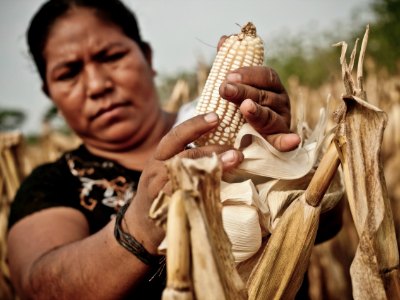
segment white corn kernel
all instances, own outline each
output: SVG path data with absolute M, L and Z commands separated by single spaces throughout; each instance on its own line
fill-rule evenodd
M 245 26 L 243 26 L 240 33 L 227 38 L 224 42 L 217 54 L 196 108 L 199 115 L 213 111 L 217 113 L 220 119 L 220 124 L 216 129 L 197 140 L 195 144 L 199 146 L 214 144 L 226 144 L 233 145 L 238 132 L 245 121 L 237 105 L 234 104 L 220 97 L 219 92 L 219 88 L 221 84 L 225 79 L 228 72 L 244 66 L 259 66 L 263 64 L 264 58 L 264 46 L 260 37 L 256 35 L 256 27 L 249 21 Z

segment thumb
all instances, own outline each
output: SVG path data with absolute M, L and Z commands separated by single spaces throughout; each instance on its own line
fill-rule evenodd
M 267 135 L 266 140 L 275 147 L 278 151 L 285 152 L 290 151 L 294 149 L 300 144 L 301 140 L 299 136 L 297 134 L 293 133 L 284 133 L 286 134 L 278 133 L 280 134 Z

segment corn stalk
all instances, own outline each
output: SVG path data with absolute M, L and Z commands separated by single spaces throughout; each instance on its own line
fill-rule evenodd
M 343 98 L 345 105 L 338 113 L 339 124 L 337 134 L 338 148 L 343 170 L 348 201 L 357 232 L 359 236 L 359 244 L 350 270 L 352 279 L 354 299 L 400 299 L 399 257 L 392 212 L 385 181 L 380 153 L 384 130 L 387 122 L 387 117 L 386 113 L 366 102 L 367 96 L 363 86 L 363 63 L 369 32 L 368 26 L 363 39 L 359 56 L 356 81 L 352 77 L 352 70 L 354 65 L 357 42 L 348 65 L 345 58 L 347 45 L 343 41 L 335 46 L 342 46 L 342 53 L 340 61 L 342 66 L 342 75 L 347 94 Z
M 1 269 L 0 278 L 0 299 L 14 299 L 13 291 L 9 279 L 10 276 L 8 266 L 6 262 L 7 251 L 6 242 L 8 224 L 8 220 L 11 203 L 18 188 L 21 180 L 17 159 L 17 152 L 16 154 L 17 147 L 21 142 L 22 136 L 18 133 L 1 133 L 0 136 L 0 271 Z
M 192 297 L 199 300 L 218 299 L 247 299 L 247 294 L 244 284 L 237 271 L 231 249 L 231 244 L 223 228 L 222 219 L 222 205 L 220 201 L 220 191 L 221 173 L 217 156 L 195 160 L 176 157 L 167 162 L 173 193 L 172 199 L 162 194 L 154 203 L 150 211 L 150 216 L 162 225 L 165 219 L 166 206 L 168 206 L 167 235 L 168 248 L 167 253 L 167 289 L 164 295 L 170 297 L 165 299 L 188 299 Z M 177 196 L 184 206 L 184 212 L 187 219 L 187 225 L 183 221 L 182 210 L 176 214 L 177 205 L 172 203 Z M 190 254 L 185 250 L 187 246 L 186 238 L 177 238 L 178 235 L 182 237 L 185 230 L 189 231 Z M 174 248 L 174 253 L 170 253 L 170 247 Z M 177 295 L 182 298 L 172 298 Z

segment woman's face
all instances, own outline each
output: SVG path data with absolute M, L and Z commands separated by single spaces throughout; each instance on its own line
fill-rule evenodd
M 84 141 L 92 146 L 115 150 L 134 145 L 144 140 L 153 127 L 159 116 L 160 111 L 153 80 L 154 73 L 151 67 L 151 53 L 145 56 L 137 44 L 123 33 L 119 27 L 98 17 L 92 9 L 78 8 L 72 10 L 56 21 L 49 34 L 44 50 L 44 56 L 46 63 L 46 80 L 48 93 L 70 126 Z

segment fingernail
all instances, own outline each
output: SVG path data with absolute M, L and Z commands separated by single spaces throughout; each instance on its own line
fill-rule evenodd
M 228 150 L 228 151 L 222 154 L 221 158 L 222 162 L 226 163 L 230 163 L 235 161 L 236 159 L 236 154 L 234 150 Z
M 204 116 L 204 120 L 209 123 L 214 123 L 218 121 L 218 116 L 215 112 L 211 112 L 209 113 Z
M 226 84 L 225 89 L 224 91 L 226 96 L 229 97 L 234 97 L 237 93 L 237 87 L 233 85 L 229 84 Z
M 257 110 L 257 106 L 256 105 L 251 99 L 247 99 L 243 101 L 244 103 L 245 101 L 248 106 L 248 112 L 252 114 L 256 114 Z
M 226 78 L 228 82 L 229 81 L 232 82 L 237 82 L 237 83 L 241 82 L 242 78 L 241 74 L 237 73 L 229 73 Z

